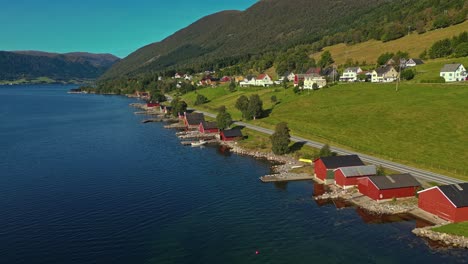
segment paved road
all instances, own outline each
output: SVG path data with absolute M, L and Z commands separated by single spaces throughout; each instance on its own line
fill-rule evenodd
M 463 181 L 456 179 L 440 174 L 416 168 L 398 163 L 379 158 L 374 157 L 366 154 L 355 152 L 340 148 L 335 147 L 331 147 L 331 150 L 341 155 L 355 154 L 359 155 L 361 159 L 365 162 L 377 165 L 377 166 L 381 165 L 386 168 L 387 168 L 404 173 L 410 173 L 414 176 L 423 180 L 431 182 L 435 182 L 445 184 L 462 183 Z M 236 121 L 233 123 L 240 126 L 244 126 L 250 129 L 267 134 L 271 135 L 274 131 L 273 130 L 250 124 L 238 121 Z M 316 148 L 321 148 L 324 144 L 318 142 L 292 135 L 291 140 L 295 142 L 302 142 L 306 145 Z M 211 117 L 217 117 L 214 114 L 202 111 L 196 111 Z

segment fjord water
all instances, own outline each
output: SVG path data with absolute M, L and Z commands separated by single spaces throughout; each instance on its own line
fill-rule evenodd
M 118 96 L 67 94 L 71 86 L 43 86 L 0 86 L 0 263 L 315 263 L 447 263 L 466 262 L 466 251 L 430 247 L 426 241 L 410 234 L 417 222 L 413 220 L 380 223 L 382 219 L 370 217 L 360 210 L 352 207 L 337 209 L 334 204 L 319 205 L 313 201 L 314 185 L 309 182 L 296 182 L 285 185 L 261 184 L 257 178 L 269 172 L 269 163 L 224 152 L 216 147 L 194 148 L 181 146 L 173 131 L 164 129 L 162 123 L 141 124 L 142 116 L 134 115 L 128 104 L 134 100 Z

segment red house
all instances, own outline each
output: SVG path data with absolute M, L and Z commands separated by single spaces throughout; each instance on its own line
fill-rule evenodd
M 379 176 L 372 176 L 359 179 L 358 186 L 359 192 L 369 197 L 374 200 L 381 200 L 397 198 L 401 198 L 415 196 L 417 188 L 421 186 L 419 182 L 410 174 L 397 174 L 399 175 Z
M 244 138 L 243 137 L 243 135 L 240 129 L 241 128 L 232 128 L 234 129 L 225 130 L 221 130 L 220 135 L 222 141 L 232 141 L 240 139 Z
M 202 113 L 184 113 L 184 123 L 187 129 L 198 129 L 201 122 L 204 122 L 204 114 Z
M 219 133 L 219 128 L 218 130 L 217 124 L 216 122 L 212 122 L 202 121 L 199 126 L 199 132 L 202 133 Z
M 376 175 L 376 167 L 373 165 L 368 165 L 364 166 L 342 167 L 335 170 L 334 171 L 335 183 L 345 189 L 358 185 L 358 180 L 364 177 Z
M 231 77 L 227 76 L 223 76 L 220 80 L 221 83 L 224 83 L 231 82 L 232 78 L 231 80 Z
M 322 157 L 318 159 L 314 160 L 314 167 L 315 177 L 327 183 L 334 183 L 334 170 L 338 168 L 344 167 L 359 166 L 363 166 L 364 164 L 360 158 L 356 155 L 347 155 L 343 156 Z
M 437 186 L 418 192 L 419 196 L 418 206 L 423 210 L 438 216 L 441 218 L 454 222 L 468 221 L 468 183 L 462 183 L 460 184 L 456 184 L 441 186 Z

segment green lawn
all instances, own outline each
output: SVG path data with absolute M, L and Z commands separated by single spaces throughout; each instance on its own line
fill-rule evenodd
M 398 92 L 395 91 L 395 84 L 352 83 L 339 85 L 317 91 L 305 92 L 296 96 L 291 89 L 275 88 L 244 88 L 231 94 L 225 87 L 201 89 L 197 92 L 207 96 L 210 102 L 197 108 L 214 112 L 221 105 L 225 105 L 235 119 L 241 119 L 241 114 L 234 106 L 236 100 L 241 94 L 250 95 L 258 92 L 264 103 L 264 108 L 272 111 L 268 117 L 249 122 L 273 129 L 279 121 L 286 121 L 292 134 L 366 153 L 407 164 L 468 180 L 468 170 L 467 166 L 468 154 L 466 150 L 468 143 L 468 107 L 468 83 L 455 85 L 441 84 L 402 83 Z M 195 95 L 192 93 L 184 97 L 191 107 Z M 275 94 L 280 103 L 273 106 L 270 99 Z
M 434 231 L 444 233 L 468 237 L 468 222 L 462 222 L 460 223 L 456 223 L 450 224 L 435 228 L 431 229 Z

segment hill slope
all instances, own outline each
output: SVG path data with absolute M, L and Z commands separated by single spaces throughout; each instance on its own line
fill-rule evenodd
M 358 0 L 351 1 L 333 0 L 264 0 L 258 2 L 245 11 L 225 11 L 205 17 L 161 41 L 142 47 L 115 65 L 103 75 L 102 79 L 110 79 L 125 75 L 136 75 L 140 73 L 164 70 L 168 68 L 178 69 L 191 68 L 198 70 L 206 69 L 215 66 L 220 68 L 238 63 L 265 52 L 282 50 L 302 44 L 316 43 L 315 49 L 339 43 L 357 43 L 372 39 L 388 41 L 405 35 L 409 28 L 421 32 L 462 22 L 466 19 L 467 3 L 462 0 Z
M 110 54 L 96 54 L 80 52 L 61 54 L 36 51 L 14 51 L 12 52 L 0 51 L 0 80 L 15 80 L 24 78 L 29 79 L 33 79 L 41 77 L 48 77 L 55 80 L 86 79 L 93 79 L 97 78 L 114 64 L 119 58 Z

